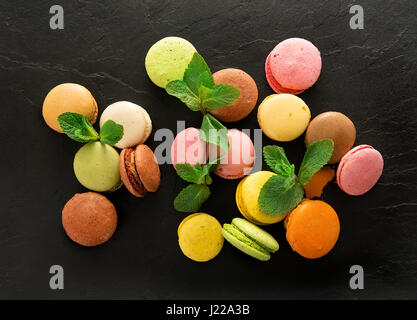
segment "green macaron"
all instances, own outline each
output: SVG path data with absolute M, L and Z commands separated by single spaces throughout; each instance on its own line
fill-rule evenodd
M 81 184 L 88 189 L 99 192 L 109 192 L 114 191 L 122 185 L 119 169 L 119 153 L 112 147 L 98 141 L 90 142 L 82 146 L 77 152 L 74 158 L 73 167 L 76 177 Z
M 195 47 L 191 43 L 184 39 L 177 37 L 166 37 L 155 43 L 149 50 L 145 58 L 145 67 L 148 75 L 152 82 L 160 87 L 165 88 L 168 83 L 174 80 L 182 80 L 183 78 L 184 72 L 196 51 Z
M 236 248 L 253 257 L 262 261 L 268 261 L 270 258 L 272 253 L 276 252 L 279 248 L 278 242 L 268 233 L 256 225 L 242 218 L 234 218 L 231 224 L 224 224 L 223 226 L 222 233 L 225 239 Z

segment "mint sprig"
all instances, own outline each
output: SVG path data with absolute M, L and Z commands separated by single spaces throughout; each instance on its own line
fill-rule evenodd
M 265 160 L 271 170 L 277 174 L 268 179 L 261 189 L 258 199 L 258 203 L 260 210 L 266 214 L 273 216 L 285 214 L 294 209 L 301 201 L 304 195 L 304 186 L 308 183 L 315 173 L 321 169 L 329 160 L 333 152 L 334 145 L 332 140 L 328 139 L 322 139 L 308 146 L 298 173 L 298 178 L 295 173 L 294 165 L 290 164 L 282 148 L 275 146 L 264 146 L 263 151 Z
M 226 152 L 229 150 L 228 132 L 227 128 L 223 125 L 214 117 L 210 114 L 205 114 L 203 117 L 199 136 L 201 140 L 217 145 Z
M 207 64 L 201 55 L 196 52 L 192 58 L 184 73 L 183 79 L 169 82 L 166 87 L 167 94 L 177 97 L 189 108 L 193 111 L 201 111 L 204 117 L 201 128 L 204 136 L 200 137 L 205 141 L 216 144 L 227 152 L 229 146 L 227 138 L 224 143 L 224 138 L 227 137 L 227 129 L 217 120 L 212 116 L 207 114 L 209 111 L 230 105 L 240 96 L 240 91 L 231 85 L 223 84 L 215 85 L 211 71 Z M 213 132 L 210 135 L 209 131 L 221 131 L 226 129 L 226 136 L 223 131 L 216 134 Z M 220 140 L 216 136 L 223 137 Z
M 96 131 L 89 121 L 84 115 L 77 113 L 66 112 L 58 116 L 58 121 L 64 133 L 70 138 L 78 142 L 87 143 L 87 142 L 100 140 L 102 143 L 111 145 L 112 146 L 118 142 L 123 136 L 123 126 L 118 124 L 111 120 L 106 121 L 103 125 L 100 131 L 100 134 Z
M 85 116 L 77 113 L 66 112 L 58 116 L 58 121 L 61 128 L 67 136 L 74 140 L 78 142 L 82 142 L 83 143 L 91 141 L 99 140 L 99 135 Z
M 187 163 L 180 163 L 175 166 L 176 173 L 184 180 L 193 184 L 191 184 L 181 190 L 174 200 L 174 208 L 180 212 L 194 212 L 200 209 L 203 203 L 207 200 L 210 195 L 209 185 L 213 182 L 210 176 L 210 172 L 216 168 L 217 163 L 209 163 L 202 166 L 201 164 L 197 163 L 195 167 L 194 167 Z
M 123 137 L 124 131 L 123 126 L 118 124 L 112 120 L 107 120 L 103 125 L 100 130 L 100 141 L 105 144 L 111 145 L 112 146 L 116 144 Z

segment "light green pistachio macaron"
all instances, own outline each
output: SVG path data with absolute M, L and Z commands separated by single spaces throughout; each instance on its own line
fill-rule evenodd
M 178 37 L 166 37 L 155 43 L 149 50 L 145 58 L 145 67 L 148 75 L 152 82 L 161 88 L 165 88 L 168 83 L 174 80 L 182 80 L 183 78 L 184 72 L 192 58 L 196 50 L 192 44 L 186 40 Z
M 77 152 L 74 158 L 73 167 L 77 180 L 87 189 L 99 192 L 111 192 L 116 190 L 122 185 L 119 170 L 119 153 L 112 147 L 97 141 L 94 142 L 90 142 L 82 146 Z
M 270 259 L 272 253 L 276 252 L 279 248 L 279 244 L 271 235 L 254 224 L 242 218 L 234 218 L 231 224 L 224 224 L 223 226 L 222 233 L 225 239 L 235 247 L 245 253 L 253 257 L 262 261 L 266 261 Z

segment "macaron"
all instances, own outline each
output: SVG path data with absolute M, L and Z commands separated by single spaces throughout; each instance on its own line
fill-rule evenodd
M 223 226 L 222 233 L 224 237 L 228 242 L 241 251 L 261 261 L 268 261 L 270 258 L 272 253 L 276 252 L 279 248 L 279 244 L 271 235 L 254 224 L 242 218 L 234 218 L 231 224 L 224 224 Z
M 209 146 L 209 159 L 215 159 L 220 156 L 222 156 L 222 158 L 214 173 L 219 176 L 225 179 L 239 179 L 250 173 L 254 165 L 255 155 L 253 142 L 247 134 L 237 129 L 230 129 L 228 132 L 229 150 L 225 156 L 224 153 L 220 148 L 211 144 Z
M 52 129 L 60 133 L 63 133 L 58 121 L 58 116 L 66 112 L 79 113 L 87 117 L 90 123 L 94 124 L 96 120 L 98 112 L 98 107 L 94 98 L 88 89 L 78 84 L 72 83 L 64 83 L 55 87 L 48 93 L 43 102 L 42 115 L 47 125 Z
M 201 140 L 199 136 L 201 130 L 191 127 L 185 129 L 178 133 L 173 142 L 171 148 L 171 161 L 174 167 L 178 163 L 188 163 L 194 167 L 197 163 L 202 164 L 206 163 L 208 154 L 207 153 L 207 145 L 205 141 Z
M 257 115 L 259 124 L 264 134 L 273 140 L 285 142 L 286 141 L 291 141 L 299 137 L 306 129 L 309 123 L 311 115 L 310 110 L 306 103 L 300 98 L 291 94 L 275 94 L 267 97 L 259 106 Z
M 103 112 L 100 119 L 100 128 L 106 121 L 111 120 L 123 126 L 123 137 L 115 145 L 115 147 L 122 149 L 138 145 L 144 143 L 149 136 L 152 130 L 152 123 L 149 115 L 145 109 L 138 105 L 127 101 L 119 101 L 108 106 Z
M 261 189 L 268 179 L 276 174 L 269 171 L 259 171 L 249 175 L 240 181 L 236 190 L 236 203 L 239 210 L 246 219 L 258 225 L 266 225 L 276 223 L 284 219 L 286 214 L 271 216 L 261 211 L 258 204 L 258 199 Z
M 238 99 L 231 105 L 210 111 L 211 114 L 215 116 L 218 120 L 226 122 L 232 122 L 241 120 L 250 114 L 256 105 L 258 97 L 258 88 L 253 78 L 243 70 L 232 68 L 227 68 L 216 72 L 213 74 L 213 78 L 216 85 L 221 84 L 227 84 L 236 87 L 240 92 Z
M 310 199 L 316 197 L 320 197 L 325 186 L 334 178 L 335 174 L 335 170 L 333 169 L 329 166 L 325 166 L 315 173 L 308 183 L 304 186 L 305 192 L 305 196 Z
M 178 228 L 179 245 L 184 255 L 193 260 L 199 262 L 205 262 L 210 260 L 217 256 L 223 247 L 224 239 L 222 233 L 222 228 L 219 222 L 212 216 L 205 213 L 196 213 L 188 216 L 182 221 Z
M 134 148 L 126 148 L 121 151 L 119 159 L 119 167 L 121 179 L 126 187 L 134 196 L 139 197 L 145 196 L 147 192 L 155 192 L 158 190 L 160 183 L 160 169 L 155 156 L 151 149 L 142 143 Z
M 369 191 L 377 182 L 382 174 L 384 162 L 382 156 L 379 151 L 368 145 L 359 145 L 348 152 L 344 155 L 339 164 L 336 175 L 337 183 L 343 191 L 350 195 L 361 195 Z
M 353 146 L 356 138 L 356 129 L 352 121 L 345 115 L 339 112 L 329 111 L 331 112 L 325 112 L 318 115 L 311 121 L 307 128 L 305 136 L 305 143 L 307 146 L 318 140 L 328 138 L 334 141 L 334 150 L 329 162 L 331 164 L 337 163 Z
M 290 38 L 281 42 L 271 51 L 266 60 L 265 67 L 266 79 L 273 90 L 277 93 L 283 93 L 298 94 L 311 87 L 317 81 L 321 71 L 322 63 L 320 52 L 310 41 L 300 38 Z
M 65 205 L 62 211 L 62 224 L 65 231 L 72 240 L 80 245 L 90 247 L 99 245 L 108 241 L 112 236 L 116 230 L 118 218 L 116 210 L 113 204 L 103 195 L 93 192 L 75 194 Z
M 166 37 L 155 43 L 149 50 L 145 58 L 145 66 L 147 74 L 153 83 L 162 88 L 165 88 L 168 83 L 174 80 L 182 80 L 183 78 L 184 72 L 196 51 L 193 45 L 188 41 L 182 38 L 176 37 Z
M 119 153 L 112 147 L 95 140 L 94 142 L 90 142 L 82 146 L 75 155 L 73 163 L 74 172 L 77 179 L 87 189 L 99 192 L 111 192 L 117 190 L 121 185 L 121 180 L 119 170 Z
M 303 200 L 294 210 L 290 212 L 285 221 L 286 237 L 292 249 L 305 258 L 314 259 L 322 257 L 331 251 L 338 239 L 340 228 L 338 216 L 334 209 L 328 203 L 318 200 Z

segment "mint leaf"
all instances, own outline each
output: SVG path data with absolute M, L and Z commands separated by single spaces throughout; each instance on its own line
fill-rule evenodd
M 227 132 L 227 128 L 220 123 L 216 118 L 209 114 L 205 114 L 202 123 L 200 133 L 200 139 L 207 142 L 220 146 L 226 153 L 229 148 L 229 144 Z
M 240 91 L 236 88 L 230 85 L 224 84 L 220 84 L 211 89 L 204 86 L 200 86 L 198 92 L 200 97 L 201 103 L 204 108 L 209 111 L 231 105 L 240 95 Z
M 198 96 L 190 89 L 184 81 L 180 80 L 175 80 L 168 83 L 165 89 L 169 95 L 175 96 L 188 106 L 191 110 L 195 111 L 199 111 L 200 109 L 200 100 Z
M 211 72 L 207 71 L 204 71 L 204 72 L 200 74 L 198 79 L 197 86 L 199 88 L 202 86 L 204 86 L 208 88 L 213 89 L 215 86 L 214 80 L 212 75 Z
M 270 145 L 263 148 L 263 152 L 265 161 L 271 169 L 273 171 L 278 174 L 286 176 L 293 176 L 295 173 L 295 169 L 294 165 L 291 165 L 286 156 L 283 147 L 274 146 Z
M 99 135 L 85 116 L 77 113 L 66 112 L 58 116 L 58 121 L 62 129 L 67 136 L 74 140 L 78 142 L 83 142 L 83 143 L 91 141 L 99 140 Z
M 304 193 L 304 187 L 297 181 L 296 177 L 286 177 L 279 175 L 274 175 L 262 186 L 258 199 L 258 204 L 261 211 L 268 215 L 275 216 L 287 213 L 295 208 L 302 200 Z
M 200 184 L 203 176 L 203 171 L 200 166 L 193 167 L 188 163 L 180 163 L 176 164 L 175 169 L 179 177 L 188 182 L 193 183 Z
M 324 139 L 316 141 L 308 146 L 298 173 L 300 183 L 304 186 L 308 183 L 315 173 L 321 169 L 328 162 L 331 157 L 334 147 L 334 142 L 330 139 Z
M 199 81 L 200 75 L 206 72 L 211 76 L 211 72 L 210 69 L 201 55 L 195 52 L 191 60 L 184 73 L 183 80 L 187 85 L 192 92 L 196 95 L 198 95 Z
M 100 130 L 100 141 L 105 144 L 111 145 L 112 146 L 122 139 L 124 133 L 123 126 L 118 124 L 112 120 L 107 120 L 103 125 Z
M 174 207 L 177 211 L 182 212 L 194 212 L 198 211 L 203 203 L 207 200 L 210 195 L 210 190 L 206 185 L 196 184 L 191 184 L 184 188 L 177 196 L 174 201 Z

